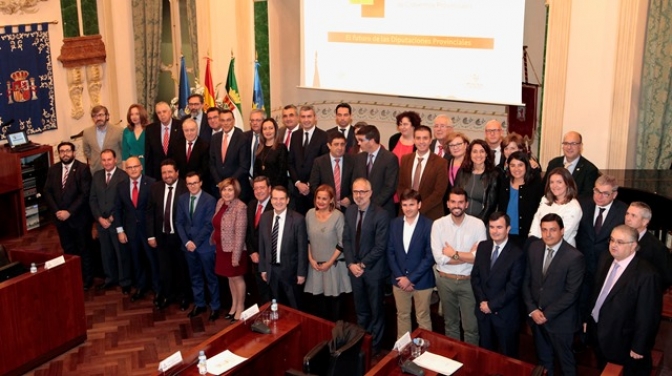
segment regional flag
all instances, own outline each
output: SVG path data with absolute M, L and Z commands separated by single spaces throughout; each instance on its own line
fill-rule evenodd
M 203 97 L 204 99 L 204 106 L 203 110 L 206 111 L 210 108 L 215 106 L 215 101 L 214 96 L 216 95 L 214 89 L 210 67 L 210 63 L 211 59 L 207 57 L 206 70 L 205 68 L 204 89 Z
M 185 60 L 184 56 L 182 56 L 180 62 L 180 74 L 178 104 L 178 111 L 180 119 L 187 114 L 186 110 L 188 105 L 188 98 L 190 94 L 190 88 L 187 75 Z
M 241 103 L 240 96 L 237 83 L 235 76 L 235 72 L 234 67 L 236 58 L 232 57 L 230 63 L 225 88 L 226 94 L 225 92 L 224 102 L 233 113 L 235 118 L 236 122 L 235 126 L 244 131 L 243 125 L 244 123 L 241 110 Z
M 253 98 L 252 103 L 253 101 L 252 109 L 260 109 L 265 111 L 263 92 L 259 74 L 258 69 L 260 65 L 259 61 L 255 61 L 254 81 Z

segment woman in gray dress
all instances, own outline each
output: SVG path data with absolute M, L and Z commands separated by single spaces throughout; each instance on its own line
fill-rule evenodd
M 320 317 L 334 321 L 341 319 L 341 311 L 343 295 L 352 291 L 350 280 L 347 274 L 347 270 L 342 252 L 342 237 L 344 222 L 343 214 L 335 208 L 335 196 L 334 189 L 327 185 L 321 185 L 315 191 L 314 208 L 309 210 L 305 217 L 309 243 L 308 255 L 310 264 L 305 285 L 305 292 L 313 294 L 316 305 L 316 314 Z

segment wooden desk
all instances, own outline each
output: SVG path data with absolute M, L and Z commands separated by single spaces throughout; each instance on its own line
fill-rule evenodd
M 228 349 L 237 355 L 248 358 L 247 360 L 223 375 L 276 375 L 283 376 L 288 369 L 302 370 L 303 356 L 317 344 L 332 337 L 333 323 L 279 304 L 279 319 L 270 325 L 272 333 L 268 335 L 252 332 L 250 328 L 256 316 L 245 322 L 240 321 L 226 328 L 214 336 L 193 348 L 182 352 L 183 361 L 165 373 L 169 375 L 199 375 L 196 366 L 199 351 L 204 351 L 208 359 Z M 366 369 L 369 369 L 371 338 L 369 334 L 364 337 L 363 349 L 366 354 Z M 270 309 L 270 302 L 259 308 L 261 312 Z
M 504 375 L 530 375 L 535 366 L 531 364 L 480 348 L 476 346 L 452 339 L 443 335 L 418 328 L 412 334 L 413 338 L 419 337 L 430 341 L 429 351 L 433 353 L 453 359 L 465 365 L 454 374 L 461 376 L 465 375 L 482 376 L 499 374 Z M 398 352 L 392 351 L 365 375 L 371 376 L 378 375 L 382 376 L 395 375 L 403 375 L 398 358 Z M 435 376 L 436 372 L 425 370 L 426 376 Z
M 0 375 L 20 375 L 86 340 L 86 322 L 80 260 L 77 256 L 65 255 L 65 264 L 49 270 L 44 270 L 43 261 L 57 256 L 52 254 L 36 254 L 32 258 L 30 252 L 10 251 L 10 260 L 21 262 L 24 266 L 29 267 L 31 261 L 39 265 L 37 274 L 26 273 L 0 283 L 0 369 Z

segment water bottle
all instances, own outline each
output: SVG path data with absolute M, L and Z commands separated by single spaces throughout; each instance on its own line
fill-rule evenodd
M 276 299 L 272 299 L 271 310 L 272 314 L 271 315 L 271 320 L 277 320 L 278 318 L 278 307 Z
M 205 354 L 203 350 L 199 352 L 198 361 L 198 370 L 200 375 L 206 375 L 207 373 L 207 362 L 206 364 L 207 359 Z
M 30 269 L 30 273 L 33 274 L 37 273 L 37 268 L 36 263 L 31 263 Z

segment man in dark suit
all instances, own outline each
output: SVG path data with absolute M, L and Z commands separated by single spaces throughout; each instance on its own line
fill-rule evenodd
M 173 302 L 179 302 L 181 311 L 187 311 L 191 293 L 190 288 L 189 271 L 185 256 L 181 249 L 181 244 L 176 225 L 178 197 L 187 192 L 187 187 L 184 181 L 179 178 L 178 168 L 175 161 L 171 159 L 165 159 L 161 165 L 162 180 L 152 184 L 147 211 L 147 237 L 148 243 L 158 260 L 160 277 L 161 289 L 155 300 L 158 309 L 163 309 Z
M 496 212 L 490 215 L 488 225 L 490 240 L 480 242 L 478 246 L 471 275 L 471 283 L 477 305 L 475 310 L 479 331 L 479 346 L 492 351 L 497 351 L 509 357 L 518 358 L 519 315 L 520 297 L 525 271 L 525 253 L 514 243 L 509 241 L 510 221 L 509 216 L 502 212 Z
M 327 146 L 329 150 L 329 153 L 316 158 L 313 164 L 309 182 L 311 193 L 314 195 L 315 190 L 322 184 L 326 184 L 334 188 L 335 194 L 336 207 L 343 211 L 352 203 L 352 195 L 351 190 L 354 165 L 354 157 L 345 153 L 346 147 L 346 140 L 342 133 L 338 132 L 330 132 L 328 136 Z M 337 187 L 335 183 L 337 181 L 341 182 Z
M 609 243 L 609 238 L 612 229 L 624 222 L 627 205 L 620 201 L 616 200 L 618 193 L 618 183 L 614 177 L 607 175 L 602 175 L 596 181 L 593 191 L 592 198 L 581 198 L 580 202 L 583 215 L 580 222 L 576 238 L 577 249 L 584 254 L 586 270 L 579 302 L 582 322 L 587 324 L 590 313 L 589 301 L 592 294 L 598 262 L 602 256 L 608 253 Z
M 155 107 L 155 111 L 158 121 L 147 126 L 145 133 L 145 164 L 146 174 L 156 180 L 161 178 L 161 170 L 160 166 L 162 161 L 167 158 L 172 158 L 172 152 L 170 145 L 177 143 L 183 138 L 183 134 L 180 120 L 172 118 L 170 108 L 167 102 L 158 102 Z
M 188 172 L 194 171 L 205 178 L 209 176 L 209 144 L 201 139 L 197 134 L 197 123 L 190 118 L 186 118 L 182 124 L 182 129 L 184 138 L 178 142 L 173 143 L 171 146 L 172 154 L 178 170 L 180 179 L 185 179 Z
M 423 202 L 419 212 L 433 220 L 443 217 L 444 208 L 443 198 L 448 186 L 448 165 L 446 160 L 438 156 L 430 151 L 430 145 L 432 137 L 430 128 L 424 125 L 420 125 L 414 129 L 414 143 L 417 150 L 413 153 L 403 156 L 399 170 L 399 180 L 397 188 L 397 194 L 401 194 L 405 189 L 412 189 L 418 191 L 423 198 Z
M 256 152 L 260 144 L 261 140 L 260 140 L 262 124 L 264 119 L 266 118 L 266 114 L 263 110 L 259 109 L 254 109 L 250 112 L 249 119 L 250 130 L 243 132 L 250 147 L 250 161 L 249 178 L 251 179 L 254 175 L 254 165 L 256 157 Z
M 412 330 L 411 321 L 412 302 L 414 302 L 416 317 L 419 327 L 431 331 L 430 303 L 435 281 L 433 270 L 434 260 L 431 248 L 431 236 L 432 220 L 420 213 L 422 202 L 421 195 L 416 191 L 408 189 L 400 194 L 402 216 L 396 218 L 391 221 L 389 231 L 389 240 L 387 246 L 387 258 L 391 273 L 391 279 L 397 312 L 397 339 Z
M 177 220 L 176 225 L 183 251 L 187 261 L 194 300 L 194 307 L 188 316 L 195 317 L 205 312 L 206 306 L 204 283 L 204 276 L 208 288 L 211 312 L 208 321 L 215 321 L 220 315 L 219 281 L 215 273 L 215 246 L 210 243 L 210 237 L 213 231 L 212 219 L 215 213 L 216 199 L 202 190 L 202 182 L 198 174 L 194 172 L 187 173 L 186 183 L 189 192 L 178 196 Z
M 282 120 L 283 126 L 278 129 L 280 138 L 290 152 L 291 149 L 291 139 L 294 132 L 300 130 L 299 123 L 299 117 L 298 110 L 296 106 L 290 104 L 283 107 L 282 114 Z
M 300 119 L 301 131 L 292 133 L 291 146 L 289 151 L 288 166 L 290 177 L 292 184 L 295 188 L 292 198 L 295 203 L 296 211 L 303 215 L 313 206 L 313 196 L 309 185 L 309 181 L 314 160 L 318 157 L 328 153 L 326 132 L 316 127 L 317 121 L 315 111 L 312 106 L 302 106 L 300 110 Z
M 82 258 L 81 262 L 84 290 L 90 288 L 93 281 L 90 252 L 86 245 L 91 225 L 91 213 L 88 205 L 91 182 L 91 173 L 89 167 L 75 159 L 75 145 L 69 142 L 62 142 L 57 146 L 60 162 L 53 165 L 49 168 L 45 185 L 43 190 L 45 199 L 50 210 L 53 215 L 61 246 L 65 254 L 77 255 Z
M 205 117 L 207 117 L 208 129 L 199 133 L 199 137 L 209 145 L 211 142 L 212 135 L 221 132 L 222 126 L 220 119 L 220 114 L 221 110 L 217 107 L 212 107 L 207 110 Z
M 372 347 L 375 355 L 380 352 L 384 331 L 384 324 L 383 289 L 389 266 L 386 260 L 386 253 L 388 238 L 388 231 L 390 218 L 388 213 L 372 201 L 372 187 L 370 182 L 362 177 L 353 181 L 353 190 L 355 204 L 346 209 L 343 233 L 343 246 L 346 263 L 348 267 L 353 290 L 357 323 L 373 336 Z
M 101 252 L 103 268 L 105 275 L 105 282 L 97 287 L 100 290 L 108 289 L 119 283 L 124 295 L 130 294 L 131 285 L 131 264 L 130 253 L 126 247 L 121 247 L 115 230 L 112 226 L 114 219 L 114 208 L 118 184 L 128 178 L 127 173 L 116 166 L 117 162 L 117 156 L 115 151 L 111 149 L 106 149 L 101 152 L 100 158 L 102 169 L 93 174 L 89 203 L 93 217 L 96 222 L 96 226 Z
M 430 146 L 430 150 L 435 154 L 442 158 L 449 155 L 449 150 L 444 149 L 444 145 L 446 141 L 447 136 L 454 131 L 453 123 L 451 118 L 445 114 L 440 114 L 435 117 L 433 124 L 434 138 Z
M 504 167 L 503 152 L 501 144 L 503 139 L 503 130 L 501 122 L 495 119 L 486 122 L 484 131 L 485 135 L 485 140 L 490 148 L 492 154 L 494 158 L 494 165 Z
M 129 177 L 117 185 L 117 195 L 115 200 L 114 219 L 113 225 L 116 230 L 119 241 L 123 247 L 128 247 L 130 252 L 136 290 L 131 297 L 132 302 L 142 299 L 148 291 L 147 278 L 141 252 L 144 252 L 150 268 L 152 279 L 151 284 L 156 295 L 161 294 L 161 286 L 159 276 L 159 266 L 155 250 L 150 248 L 148 243 L 146 214 L 150 198 L 150 188 L 155 181 L 152 177 L 142 175 L 143 170 L 139 159 L 134 156 L 127 159 L 126 168 Z
M 543 238 L 531 244 L 528 251 L 528 259 L 523 286 L 523 298 L 532 329 L 539 362 L 547 371 L 549 376 L 554 374 L 553 359 L 556 354 L 560 363 L 563 375 L 569 376 L 576 375 L 576 364 L 572 348 L 573 335 L 579 329 L 578 299 L 585 271 L 585 264 L 583 255 L 563 239 L 564 225 L 562 218 L 553 212 L 542 217 L 540 226 Z
M 204 105 L 204 97 L 200 94 L 191 94 L 188 98 L 188 104 L 189 114 L 185 116 L 181 119 L 184 124 L 185 119 L 190 119 L 194 120 L 197 125 L 197 137 L 201 137 L 201 133 L 205 136 L 211 135 L 212 132 L 208 122 L 207 114 L 203 111 Z M 205 142 L 209 142 L 209 136 L 207 141 Z
M 353 173 L 353 179 L 364 178 L 368 180 L 372 187 L 373 195 L 372 201 L 374 205 L 381 207 L 386 210 L 391 218 L 397 217 L 393 198 L 396 191 L 398 182 L 399 166 L 397 157 L 389 151 L 381 147 L 379 130 L 374 125 L 367 125 L 362 127 L 357 131 L 356 135 L 360 148 L 363 153 L 359 153 L 355 158 L 355 167 Z
M 236 178 L 239 182 L 241 186 L 241 192 L 239 198 L 244 202 L 248 202 L 251 196 L 251 187 L 248 180 L 250 165 L 250 150 L 249 143 L 240 129 L 235 127 L 235 119 L 233 113 L 229 110 L 222 110 L 220 113 L 220 120 L 222 124 L 222 131 L 213 135 L 210 146 L 210 172 L 213 184 L 217 184 L 226 178 L 231 177 Z
M 609 361 L 624 366 L 624 375 L 650 375 L 652 368 L 651 351 L 655 342 L 662 311 L 662 292 L 657 274 L 654 268 L 637 253 L 637 231 L 625 225 L 621 225 L 613 229 L 609 245 L 609 254 L 602 258 L 596 280 L 594 294 L 591 303 L 591 318 L 589 330 L 596 342 L 595 350 L 601 368 Z
M 649 262 L 658 271 L 663 292 L 672 285 L 672 257 L 668 248 L 657 238 L 647 230 L 648 225 L 652 217 L 652 212 L 650 207 L 644 202 L 636 201 L 631 203 L 626 212 L 625 219 L 625 224 L 638 232 L 639 236 L 638 242 L 639 246 L 637 253 L 642 258 Z
M 248 223 L 246 235 L 246 243 L 247 253 L 252 262 L 252 276 L 255 281 L 247 281 L 248 286 L 256 285 L 258 299 L 257 303 L 260 305 L 270 301 L 270 291 L 267 283 L 261 277 L 259 270 L 259 224 L 263 213 L 274 210 L 270 202 L 271 188 L 269 179 L 265 176 L 259 176 L 254 179 L 253 184 L 254 198 L 247 207 L 247 217 Z
M 262 279 L 269 284 L 273 296 L 280 303 L 288 305 L 296 309 L 300 308 L 300 300 L 303 286 L 307 273 L 308 262 L 307 251 L 307 236 L 305 220 L 301 215 L 287 208 L 290 200 L 286 187 L 277 186 L 272 189 L 271 196 L 271 203 L 274 210 L 266 212 L 262 215 L 259 225 L 259 268 Z
M 544 178 L 544 186 L 546 185 L 547 177 L 552 170 L 559 167 L 564 167 L 569 170 L 575 181 L 578 191 L 579 197 L 591 197 L 594 184 L 598 176 L 599 172 L 595 165 L 581 155 L 582 151 L 582 136 L 578 132 L 570 131 L 564 136 L 562 144 L 564 155 L 553 159 L 549 162 L 546 170 L 547 172 Z
M 335 132 L 342 134 L 346 140 L 345 151 L 348 154 L 352 148 L 357 142 L 354 129 L 352 125 L 352 107 L 347 103 L 339 103 L 335 108 L 336 119 L 335 119 L 337 126 L 327 130 L 328 135 Z

